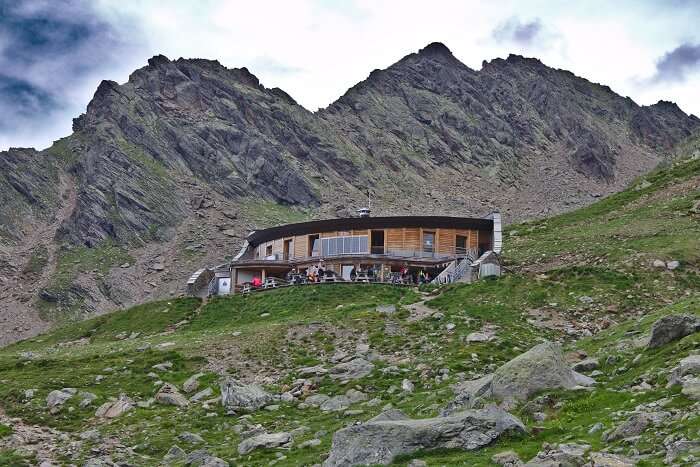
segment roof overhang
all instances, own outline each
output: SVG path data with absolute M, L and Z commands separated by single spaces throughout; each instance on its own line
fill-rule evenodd
M 493 219 L 483 218 L 474 218 L 443 216 L 390 216 L 388 217 L 369 217 L 341 218 L 311 221 L 300 223 L 288 224 L 261 230 L 254 231 L 248 235 L 247 241 L 252 247 L 268 241 L 293 236 L 335 231 L 395 228 L 443 228 L 460 229 L 493 230 Z

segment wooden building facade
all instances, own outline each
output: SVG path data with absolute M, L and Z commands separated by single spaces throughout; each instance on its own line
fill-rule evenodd
M 249 282 L 255 277 L 282 277 L 292 270 L 301 272 L 314 265 L 322 264 L 325 270 L 332 271 L 340 278 L 347 280 L 351 271 L 371 270 L 381 277 L 404 268 L 422 269 L 429 270 L 434 274 L 460 258 L 477 255 L 490 250 L 497 244 L 500 252 L 500 214 L 496 223 L 493 218 L 469 218 L 436 216 L 365 217 L 314 221 L 280 226 L 250 233 L 241 251 L 231 263 L 231 276 L 234 286 Z M 494 235 L 497 231 L 498 237 L 494 243 Z

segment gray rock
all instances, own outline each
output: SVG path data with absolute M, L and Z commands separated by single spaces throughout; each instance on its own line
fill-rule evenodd
M 692 440 L 681 439 L 671 443 L 666 446 L 666 453 L 664 461 L 668 465 L 672 464 L 679 456 L 688 454 L 695 455 L 700 454 L 700 441 L 696 440 Z
M 428 466 L 427 462 L 424 461 L 419 459 L 412 459 L 407 465 L 407 467 L 426 467 Z
M 666 263 L 666 267 L 667 269 L 672 271 L 680 267 L 680 262 L 676 260 L 674 260 Z
M 633 414 L 625 421 L 617 427 L 611 432 L 603 436 L 604 441 L 611 442 L 616 440 L 628 438 L 639 435 L 645 431 L 649 427 L 652 422 L 652 417 L 647 413 L 639 412 Z
M 580 378 L 578 374 L 569 367 L 565 360 L 560 346 L 549 342 L 545 342 L 534 347 L 527 352 L 506 363 L 495 371 L 491 384 L 491 395 L 500 400 L 525 400 L 539 391 L 553 389 L 571 389 L 583 384 L 587 385 L 591 384 L 591 378 Z
M 668 315 L 658 320 L 653 324 L 649 341 L 647 345 L 648 348 L 656 348 L 694 333 L 700 331 L 700 319 L 693 315 Z
M 401 387 L 402 391 L 406 392 L 407 393 L 411 393 L 414 391 L 415 387 L 414 383 L 407 379 L 403 379 L 405 380 L 402 380 Z
M 588 434 L 593 434 L 600 431 L 604 429 L 604 425 L 600 422 L 596 422 L 588 431 Z
M 229 410 L 240 411 L 252 411 L 260 409 L 273 401 L 273 397 L 261 387 L 255 384 L 243 384 L 230 377 L 224 377 L 220 382 L 221 397 L 222 405 Z
M 170 463 L 184 459 L 186 455 L 186 452 L 176 445 L 173 445 L 164 456 L 163 461 L 166 463 Z
M 185 461 L 185 465 L 195 467 L 193 466 L 202 467 L 229 467 L 229 464 L 221 459 L 212 455 L 207 451 L 203 449 L 199 449 L 192 452 L 187 455 Z
M 48 409 L 53 413 L 57 412 L 63 404 L 71 398 L 77 393 L 77 389 L 73 388 L 64 388 L 60 390 L 54 390 L 49 393 L 46 400 L 46 404 Z
M 588 358 L 576 363 L 572 367 L 573 370 L 579 372 L 586 372 L 594 370 L 599 368 L 599 363 L 598 359 L 594 358 Z
M 93 393 L 85 391 L 81 391 L 78 395 L 81 399 L 79 403 L 80 408 L 85 408 L 92 404 L 92 402 L 98 397 Z
M 180 407 L 186 407 L 189 403 L 186 397 L 181 394 L 178 390 L 177 387 L 169 383 L 164 383 L 160 388 L 155 397 L 156 402 L 166 405 L 172 405 Z
M 362 378 L 369 375 L 374 370 L 374 364 L 362 358 L 355 358 L 353 360 L 339 364 L 331 368 L 330 373 L 331 378 L 338 380 L 354 380 Z
M 238 447 L 238 451 L 240 455 L 245 455 L 258 448 L 273 448 L 285 445 L 291 442 L 292 440 L 291 434 L 287 432 L 269 433 L 260 434 L 246 439 L 241 442 Z
M 330 396 L 323 394 L 315 394 L 306 398 L 304 402 L 309 405 L 318 407 L 320 406 L 325 402 L 330 399 Z
M 199 386 L 199 380 L 205 373 L 198 373 L 189 377 L 183 384 L 182 388 L 185 393 L 191 393 L 195 391 Z
M 132 400 L 123 395 L 116 401 L 108 401 L 101 405 L 96 411 L 95 416 L 99 418 L 114 418 L 118 417 L 132 409 L 134 405 Z
M 349 399 L 351 403 L 355 403 L 363 401 L 366 401 L 368 398 L 367 394 L 364 393 L 355 389 L 349 389 L 345 394 L 348 399 Z
M 467 381 L 459 383 L 453 386 L 453 390 L 456 395 L 455 400 L 449 404 L 443 412 L 445 414 L 451 413 L 462 407 L 471 408 L 475 407 L 477 400 L 484 398 L 489 398 L 491 395 L 491 385 L 493 378 L 493 374 L 490 374 L 476 380 Z
M 352 403 L 349 397 L 345 395 L 338 395 L 328 399 L 319 406 L 320 409 L 325 412 L 331 412 L 344 410 L 348 408 Z
M 389 305 L 378 305 L 375 310 L 379 313 L 384 314 L 392 314 L 396 312 L 396 306 L 392 304 L 387 304 Z
M 404 414 L 401 410 L 391 408 L 384 411 L 378 415 L 369 420 L 369 422 L 384 421 L 410 420 L 410 417 Z
M 169 371 L 173 366 L 172 362 L 168 361 L 162 363 L 153 365 L 152 368 L 157 370 L 160 371 Z
M 700 378 L 694 377 L 683 382 L 681 393 L 690 399 L 700 401 Z
M 320 439 L 314 438 L 309 440 L 308 440 L 299 444 L 297 448 L 302 449 L 309 448 L 318 446 L 322 443 Z
M 188 432 L 184 432 L 177 436 L 179 440 L 192 444 L 199 444 L 204 443 L 204 439 L 199 435 L 195 433 Z
M 657 259 L 653 261 L 652 266 L 655 268 L 662 269 L 666 268 L 666 264 L 664 261 Z
M 445 417 L 414 420 L 376 420 L 357 425 L 353 425 L 334 433 L 331 453 L 323 465 L 327 467 L 334 466 L 348 466 L 372 464 L 388 465 L 399 455 L 408 455 L 419 450 L 446 449 L 460 448 L 466 450 L 473 450 L 488 445 L 505 433 L 525 433 L 525 427 L 517 418 L 496 407 L 480 410 L 470 410 Z
M 303 377 L 314 376 L 322 376 L 328 373 L 328 370 L 321 365 L 318 365 L 310 367 L 304 367 L 297 370 L 298 374 Z
M 23 394 L 25 400 L 32 400 L 35 395 L 37 390 L 35 389 L 26 389 Z
M 570 444 L 560 444 L 555 446 L 545 443 L 542 450 L 537 455 L 537 456 L 526 463 L 524 467 L 572 467 L 583 466 L 585 462 L 585 453 L 590 449 L 590 445 Z
M 211 388 L 207 387 L 193 395 L 190 399 L 190 401 L 195 402 L 201 401 L 202 400 L 213 395 L 213 391 Z
M 679 365 L 672 370 L 668 380 L 667 389 L 674 385 L 683 383 L 682 377 L 687 376 L 700 376 L 700 355 L 691 355 L 679 361 Z
M 465 339 L 467 343 L 479 343 L 488 342 L 494 339 L 494 336 L 483 332 L 473 332 L 468 334 Z
M 590 467 L 634 467 L 637 463 L 636 461 L 620 455 L 604 452 L 594 452 L 590 454 Z
M 80 433 L 79 438 L 82 440 L 86 441 L 95 442 L 100 441 L 102 437 L 100 433 L 97 429 L 90 429 Z
M 518 455 L 518 454 L 513 451 L 505 451 L 496 454 L 492 456 L 491 461 L 495 464 L 506 467 L 515 467 L 522 466 L 523 464 Z

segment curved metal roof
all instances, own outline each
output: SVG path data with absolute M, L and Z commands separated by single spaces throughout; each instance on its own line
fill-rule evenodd
M 473 218 L 442 216 L 391 216 L 389 217 L 368 217 L 340 218 L 319 220 L 283 225 L 262 230 L 254 231 L 248 235 L 247 241 L 253 246 L 272 240 L 287 237 L 334 231 L 373 229 L 396 228 L 413 228 L 417 227 L 430 228 L 449 228 L 460 229 L 493 230 L 493 220 L 484 218 Z

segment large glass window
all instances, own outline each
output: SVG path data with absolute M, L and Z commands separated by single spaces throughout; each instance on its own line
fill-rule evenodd
M 368 253 L 368 236 L 347 236 L 343 237 L 334 237 L 322 239 L 322 252 L 323 256 L 332 256 L 352 254 L 359 254 Z

